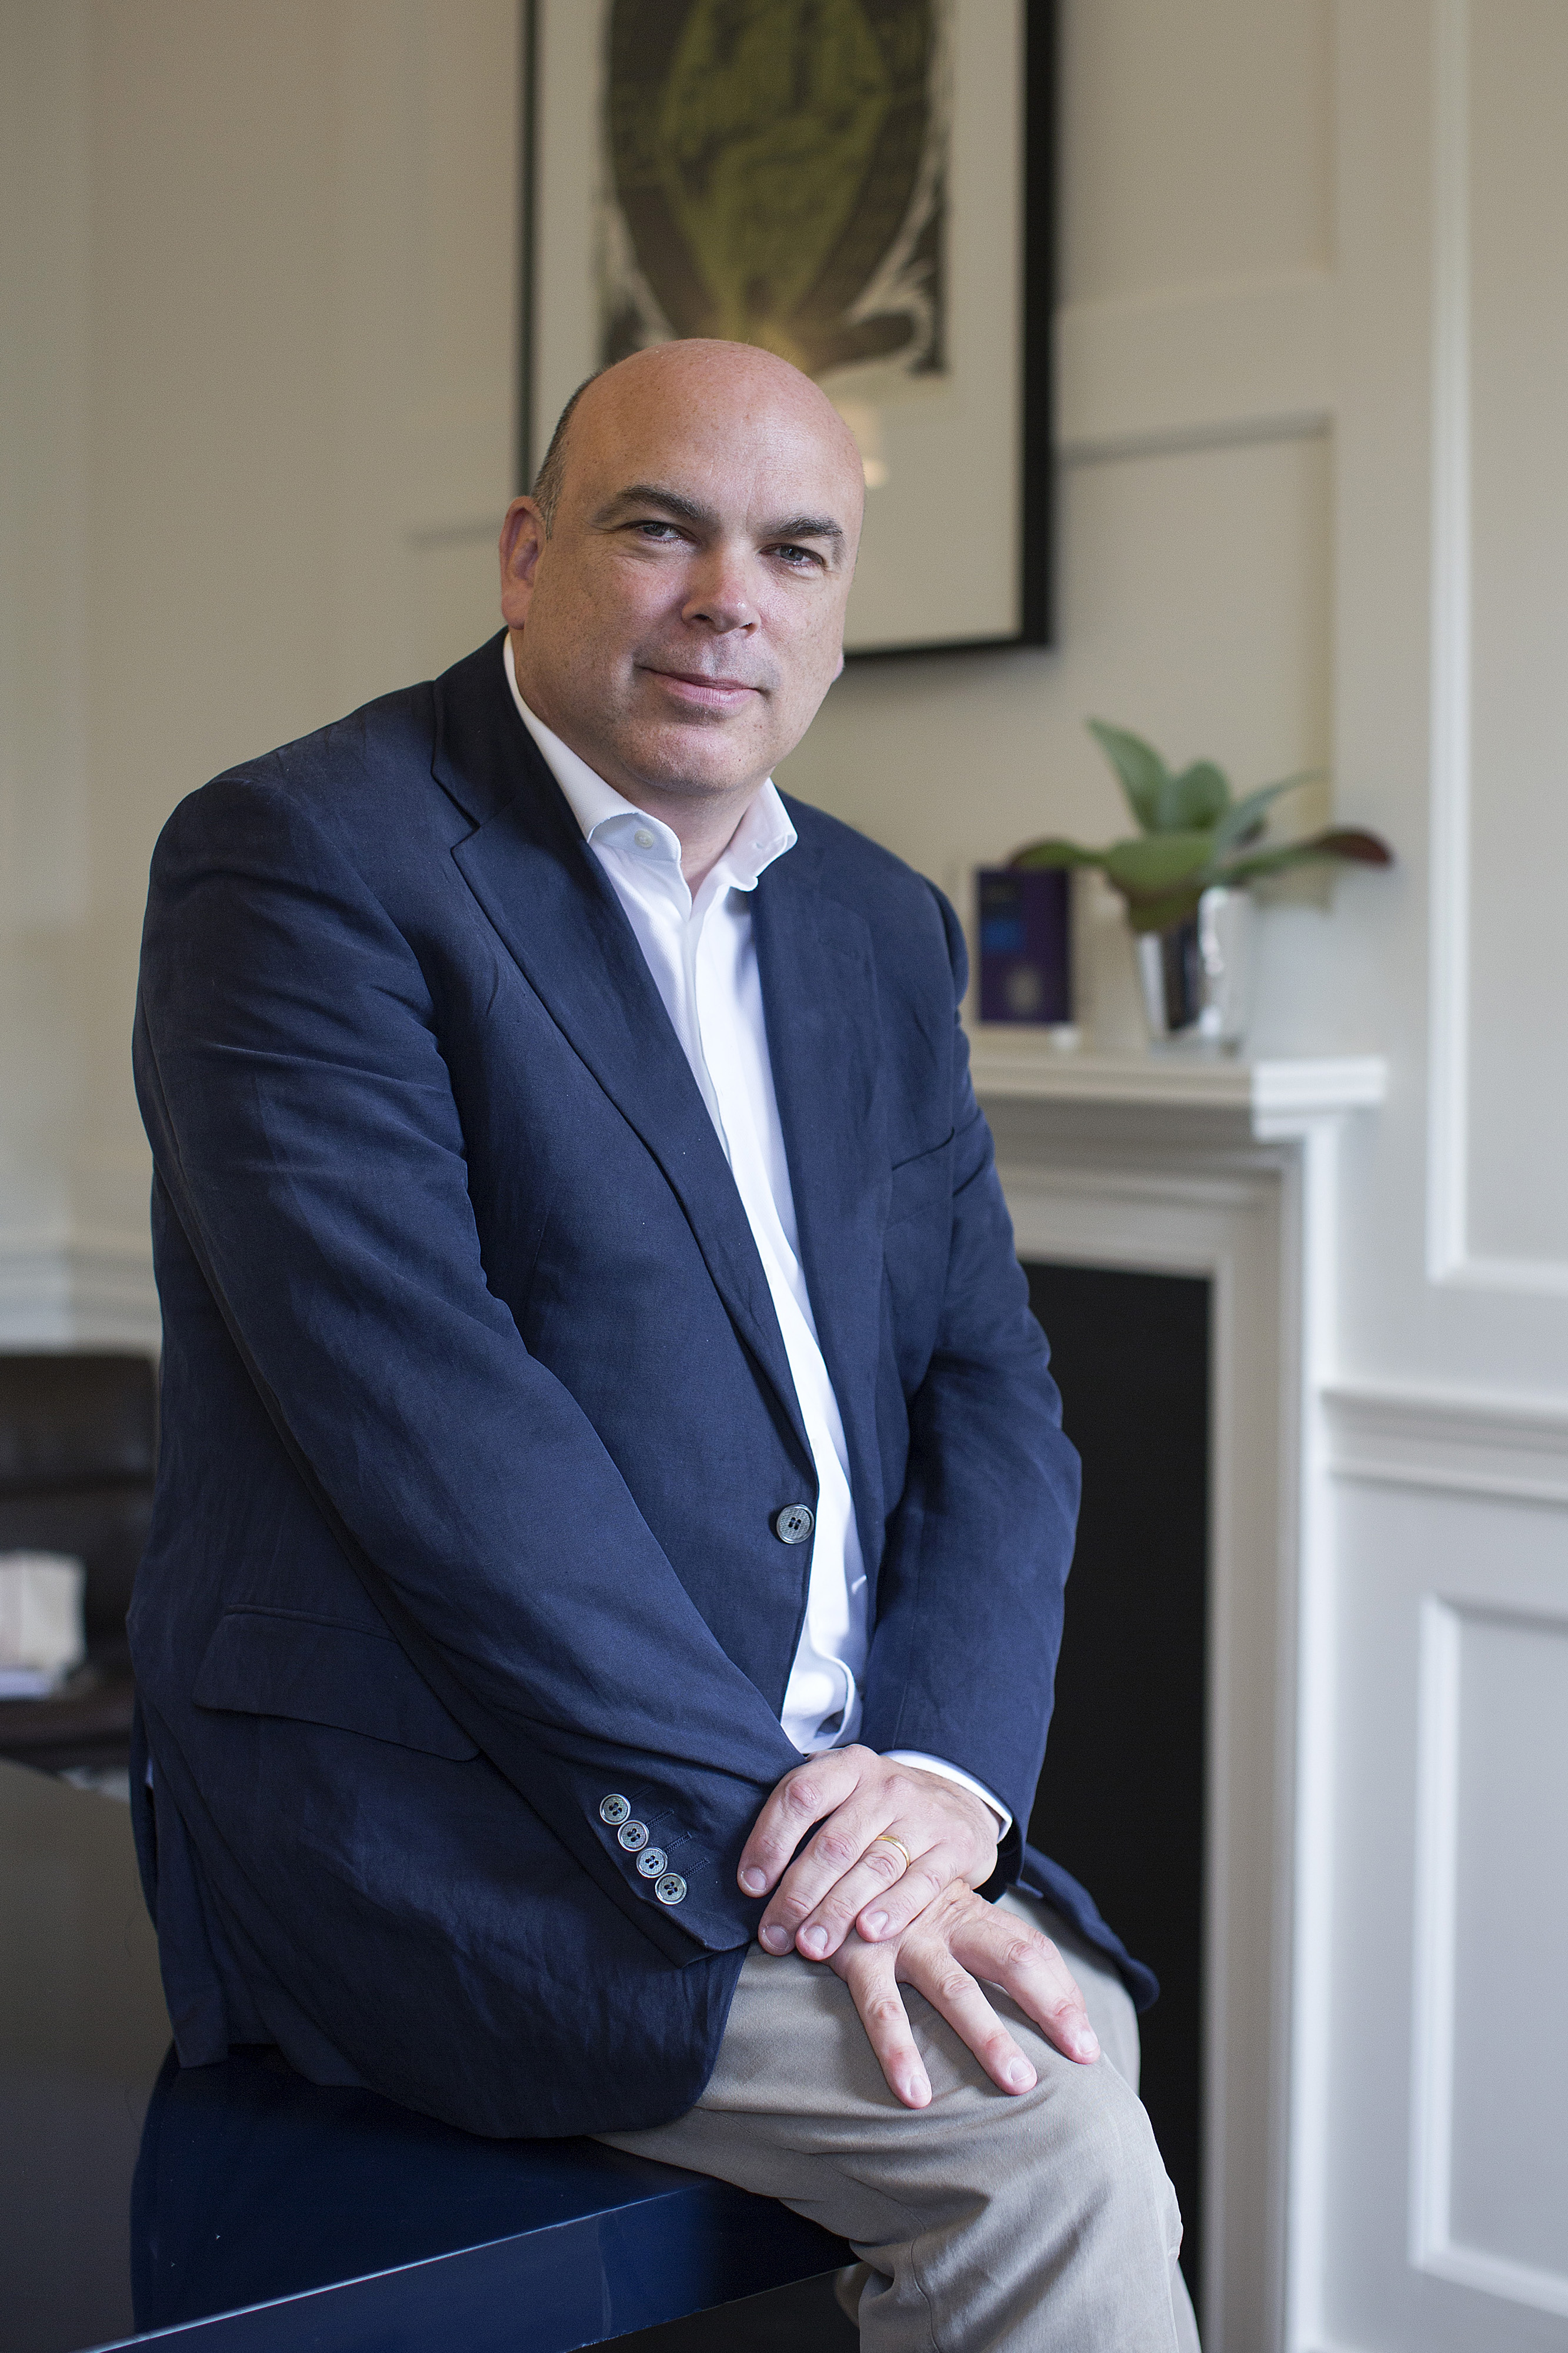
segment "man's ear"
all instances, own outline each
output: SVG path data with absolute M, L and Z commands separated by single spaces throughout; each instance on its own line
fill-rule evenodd
M 531 599 L 539 561 L 546 537 L 543 519 L 533 499 L 521 495 L 511 501 L 504 518 L 500 539 L 501 615 L 510 628 L 522 628 Z

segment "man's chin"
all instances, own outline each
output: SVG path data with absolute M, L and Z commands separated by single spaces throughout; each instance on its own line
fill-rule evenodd
M 695 797 L 719 797 L 750 786 L 753 790 L 768 776 L 772 764 L 767 749 L 748 734 L 710 720 L 697 723 L 668 723 L 637 733 L 636 739 L 627 743 L 621 754 L 626 766 L 647 786 L 657 790 Z

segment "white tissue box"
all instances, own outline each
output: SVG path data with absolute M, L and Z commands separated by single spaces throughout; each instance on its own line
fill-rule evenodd
M 39 1698 L 56 1690 L 86 1656 L 83 1604 L 86 1572 L 81 1560 L 55 1554 L 12 1552 L 0 1555 L 0 1699 Z

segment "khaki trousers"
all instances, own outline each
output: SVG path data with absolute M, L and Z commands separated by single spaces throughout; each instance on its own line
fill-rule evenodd
M 778 2200 L 850 2241 L 861 2260 L 858 2319 L 867 2353 L 1197 2353 L 1197 2332 L 1177 2263 L 1181 2217 L 1137 2092 L 1139 2049 L 1135 2011 L 1120 1978 L 1063 1921 L 1030 1898 L 1011 1894 L 1001 1901 L 1054 1938 L 1078 1979 L 1104 2055 L 1090 2068 L 1063 2059 L 1003 1994 L 987 1989 L 1039 2073 L 1036 2089 L 1023 2096 L 1001 2094 L 946 2022 L 913 1990 L 903 1989 L 912 2029 L 930 2074 L 933 2098 L 925 2111 L 906 2111 L 887 2087 L 844 1983 L 825 1966 L 751 1949 L 742 1970 L 714 2074 L 700 2103 L 681 2119 L 641 2132 L 602 2136 L 614 2146 L 713 2176 Z

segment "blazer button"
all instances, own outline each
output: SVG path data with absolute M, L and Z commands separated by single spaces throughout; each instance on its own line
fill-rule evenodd
M 808 1505 L 797 1503 L 784 1507 L 774 1515 L 773 1525 L 775 1535 L 784 1544 L 794 1546 L 803 1543 L 810 1536 L 814 1526 L 814 1514 Z
M 657 1881 L 654 1892 L 660 1904 L 672 1906 L 683 1902 L 688 1891 L 686 1880 L 678 1873 L 667 1873 Z
M 647 1845 L 649 1834 L 646 1824 L 635 1820 L 623 1822 L 617 1831 L 618 1841 L 622 1848 L 630 1852 L 636 1852 Z
M 612 1827 L 625 1822 L 630 1814 L 631 1810 L 629 1802 L 624 1795 L 613 1793 L 603 1798 L 598 1810 L 602 1820 Z
M 647 1846 L 637 1855 L 637 1871 L 645 1878 L 657 1878 L 665 1873 L 668 1863 L 668 1857 L 664 1850 L 656 1846 Z

